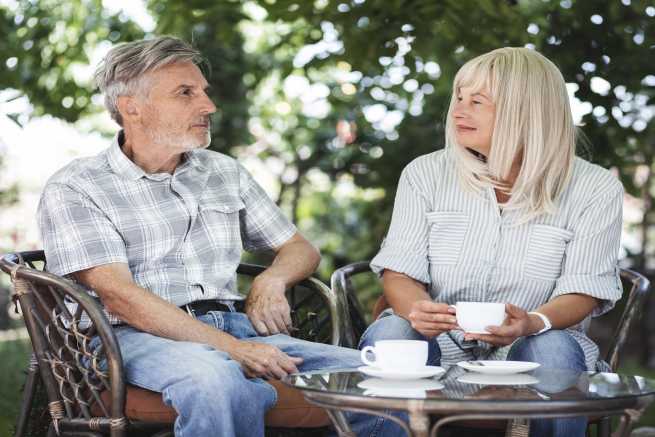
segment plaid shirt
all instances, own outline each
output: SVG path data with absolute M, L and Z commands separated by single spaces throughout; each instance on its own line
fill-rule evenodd
M 137 284 L 177 306 L 200 300 L 243 300 L 236 287 L 236 271 L 243 249 L 250 251 L 272 249 L 280 246 L 296 233 L 296 229 L 242 166 L 230 157 L 209 150 L 194 150 L 187 153 L 172 175 L 167 173 L 148 174 L 124 155 L 120 147 L 124 137 L 121 131 L 108 149 L 94 157 L 74 160 L 51 177 L 42 194 L 38 210 L 38 220 L 50 273 L 64 275 L 108 263 L 127 263 Z M 120 322 L 116 317 L 109 315 L 111 323 Z

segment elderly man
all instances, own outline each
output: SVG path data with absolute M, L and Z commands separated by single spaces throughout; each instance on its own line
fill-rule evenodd
M 205 149 L 210 143 L 210 115 L 217 110 L 207 94 L 208 85 L 197 65 L 202 61 L 199 53 L 183 41 L 169 36 L 115 46 L 108 54 L 96 77 L 111 116 L 122 128 L 109 148 L 95 157 L 76 160 L 54 174 L 43 191 L 38 216 L 50 272 L 73 277 L 99 296 L 118 337 L 128 382 L 161 393 L 164 401 L 178 412 L 174 433 L 181 436 L 264 435 L 264 413 L 276 402 L 276 391 L 264 379 L 281 377 L 299 370 L 360 366 L 359 351 L 293 339 L 287 335 L 292 324 L 284 289 L 313 273 L 321 255 L 284 216 L 245 169 L 232 158 Z M 236 292 L 235 273 L 243 250 L 273 250 L 276 254 L 273 264 L 255 279 L 245 304 L 246 315 L 235 311 L 243 299 Z

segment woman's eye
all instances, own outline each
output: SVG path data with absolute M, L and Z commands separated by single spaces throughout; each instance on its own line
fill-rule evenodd
M 483 102 L 476 100 L 471 101 L 475 104 L 480 104 Z

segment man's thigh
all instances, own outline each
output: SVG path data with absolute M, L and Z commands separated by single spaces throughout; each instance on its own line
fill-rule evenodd
M 278 334 L 269 336 L 248 338 L 248 341 L 258 342 L 275 346 L 285 353 L 290 356 L 303 358 L 303 364 L 297 367 L 302 371 L 307 371 L 329 369 L 348 369 L 358 367 L 362 365 L 359 351 L 352 349 L 297 339 L 283 334 Z
M 123 365 L 126 379 L 131 384 L 151 390 L 160 392 L 184 378 L 193 381 L 211 375 L 239 380 L 245 378 L 239 364 L 235 361 L 231 360 L 228 354 L 204 344 L 173 340 L 160 337 L 128 327 L 116 329 L 116 333 L 123 360 Z

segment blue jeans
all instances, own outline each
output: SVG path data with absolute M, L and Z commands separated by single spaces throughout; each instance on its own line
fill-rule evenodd
M 537 336 L 524 337 L 516 341 L 512 346 L 508 354 L 508 360 L 539 362 L 543 368 L 568 369 L 580 371 L 586 371 L 585 357 L 582 349 L 572 336 L 565 331 L 553 330 Z M 401 317 L 391 314 L 376 320 L 366 331 L 362 337 L 359 345 L 360 349 L 369 345 L 374 345 L 375 341 L 389 339 L 400 339 L 425 340 L 429 342 L 428 365 L 440 365 L 441 353 L 436 338 L 428 339 L 412 328 L 409 322 Z M 530 436 L 537 437 L 579 437 L 585 436 L 587 421 L 585 417 L 550 419 L 531 420 Z M 542 375 L 539 383 L 536 387 L 546 393 L 557 393 L 575 384 L 575 382 L 560 378 L 556 380 L 545 380 Z M 384 426 L 384 419 L 379 419 L 375 426 Z
M 256 437 L 264 435 L 264 415 L 277 401 L 277 391 L 262 379 L 245 377 L 238 362 L 231 359 L 227 353 L 202 344 L 172 340 L 152 335 L 127 326 L 114 328 L 123 359 L 125 376 L 128 383 L 157 392 L 161 392 L 164 403 L 174 408 L 178 414 L 174 427 L 176 437 L 219 436 L 241 436 Z M 214 311 L 201 316 L 197 319 L 243 340 L 269 344 L 277 347 L 290 356 L 301 357 L 305 360 L 299 367 L 300 372 L 323 369 L 352 368 L 361 366 L 360 351 L 301 340 L 280 334 L 260 338 L 244 313 Z M 353 417 L 353 426 L 364 436 L 369 436 L 374 422 L 370 416 Z
M 514 343 L 508 354 L 508 360 L 539 362 L 542 368 L 575 370 L 581 372 L 587 370 L 584 353 L 579 345 L 572 336 L 565 331 L 559 330 L 553 330 L 539 335 L 521 338 Z M 540 437 L 552 436 L 557 437 L 582 437 L 586 435 L 587 417 L 576 417 L 572 418 L 548 419 L 531 420 L 530 435 Z M 534 386 L 544 393 L 557 393 L 575 385 L 576 380 L 560 375 L 556 378 L 546 379 L 537 369 L 534 374 L 541 381 Z

